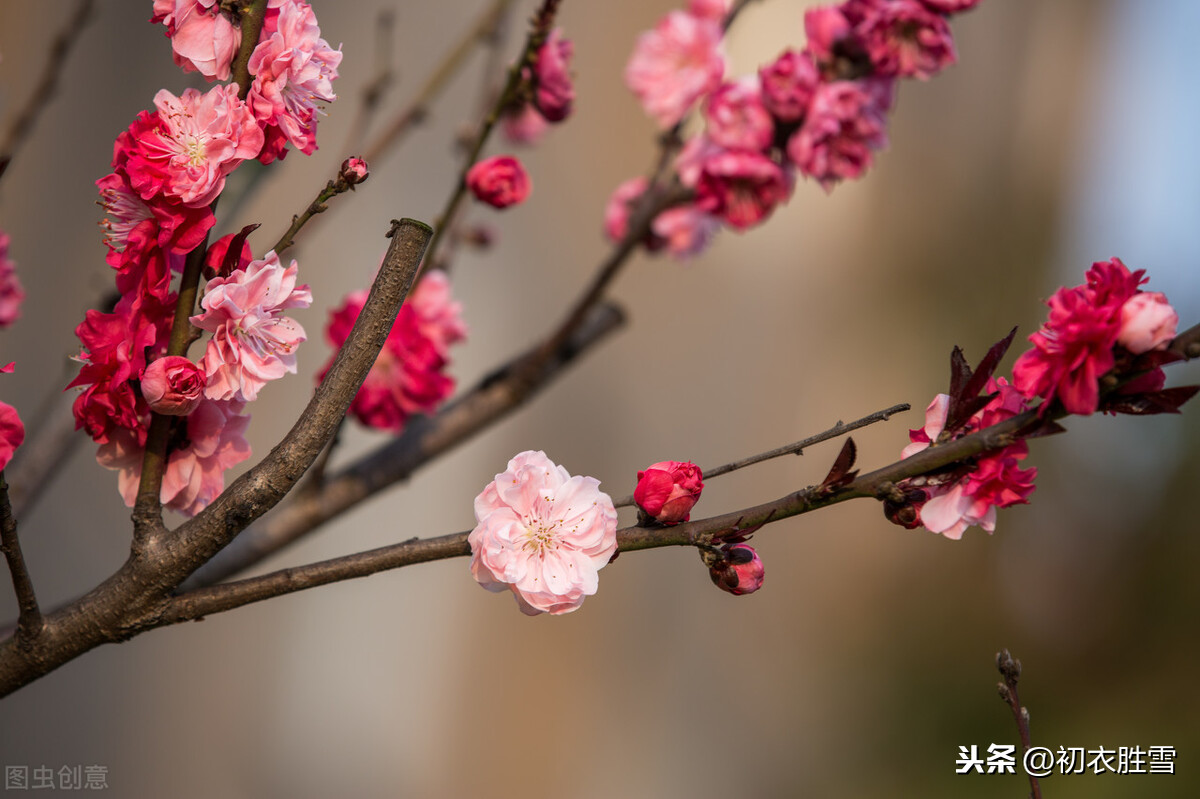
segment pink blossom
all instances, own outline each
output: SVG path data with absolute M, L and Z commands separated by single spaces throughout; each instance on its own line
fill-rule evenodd
M 720 552 L 720 559 L 710 566 L 710 576 L 714 584 L 723 590 L 736 596 L 754 593 L 762 587 L 765 575 L 765 566 L 754 548 L 744 543 L 736 543 L 724 546 Z
M 806 113 L 819 79 L 817 69 L 810 55 L 788 49 L 774 62 L 759 69 L 762 103 L 770 114 L 782 123 L 798 122 Z
M 925 81 L 944 68 L 955 63 L 957 58 L 951 32 L 945 17 L 928 9 L 917 0 L 889 0 L 872 4 L 872 10 L 856 28 L 878 76 L 915 77 Z
M 625 71 L 625 83 L 638 98 L 646 112 L 664 129 L 677 124 L 700 98 L 718 86 L 724 71 L 723 32 L 719 22 L 694 16 L 684 11 L 674 11 L 663 18 L 653 30 L 640 34 Z
M 401 308 L 380 353 L 349 408 L 349 413 L 369 427 L 400 432 L 413 414 L 433 412 L 454 390 L 454 380 L 443 373 L 448 361 L 448 347 L 466 336 L 466 328 L 460 316 L 461 306 L 451 297 L 449 281 L 444 272 L 434 270 L 424 275 Z M 342 306 L 331 313 L 325 337 L 337 349 L 344 343 L 367 298 L 367 291 L 359 291 L 349 295 Z M 327 366 L 320 379 L 329 371 Z
M 1105 262 L 1096 262 L 1089 271 L 1086 285 L 1060 289 L 1047 302 L 1050 312 L 1047 322 L 1028 338 L 1035 347 L 1020 356 L 1013 367 L 1014 384 L 1026 397 L 1040 396 L 1046 400 L 1045 408 L 1056 398 L 1068 412 L 1083 415 L 1094 413 L 1099 404 L 1099 379 L 1114 366 L 1115 360 L 1112 350 L 1121 331 L 1123 305 L 1138 293 L 1137 286 L 1144 281 L 1142 269 L 1132 273 L 1118 258 Z
M 179 202 L 173 202 L 160 195 L 145 201 L 131 186 L 123 169 L 106 176 L 95 183 L 100 189 L 101 204 L 107 214 L 101 225 L 105 231 L 105 243 L 109 250 L 107 259 L 110 266 L 118 267 L 132 231 L 144 222 L 153 222 L 153 235 L 158 246 L 164 249 L 186 253 L 198 246 L 215 222 L 215 217 L 209 206 L 189 207 Z M 118 137 L 117 149 L 131 145 L 129 137 Z M 119 154 L 116 159 L 123 165 L 127 159 L 124 154 Z
M 7 233 L 0 231 L 0 328 L 9 327 L 20 317 L 20 310 L 25 297 L 25 293 L 15 271 L 15 263 L 8 257 L 8 250 L 11 239 Z
M 296 285 L 298 267 L 294 259 L 285 270 L 273 249 L 261 260 L 253 261 L 243 270 L 234 271 L 228 278 L 216 277 L 208 283 L 201 305 L 206 311 L 190 318 L 193 325 L 213 333 L 201 364 L 207 376 L 206 398 L 216 400 L 253 401 L 265 383 L 296 371 L 296 346 L 306 338 L 303 327 L 282 313 L 287 309 L 309 307 L 313 298 L 307 285 Z
M 144 201 L 161 195 L 190 207 L 207 206 L 223 189 L 226 176 L 244 160 L 255 157 L 263 146 L 263 134 L 250 111 L 237 96 L 237 85 L 216 85 L 205 94 L 187 88 L 179 98 L 162 89 L 155 96 L 156 114 L 142 113 L 116 145 L 125 151 L 125 169 L 132 187 Z
M 909 431 L 912 443 L 902 450 L 901 458 L 907 458 L 929 447 L 943 432 L 948 413 L 950 397 L 946 394 L 938 394 L 927 407 L 924 428 Z
M 219 0 L 154 0 L 151 22 L 166 24 L 166 35 L 171 38 L 175 63 L 186 72 L 198 71 L 208 79 L 226 81 L 230 79 L 232 62 L 241 43 L 241 29 L 220 12 Z
M 730 0 L 690 0 L 687 11 L 692 15 L 698 18 L 711 20 L 722 24 L 729 10 Z
M 11 460 L 16 449 L 23 443 L 25 436 L 24 426 L 15 407 L 0 401 L 0 473 L 4 470 Z M 10 363 L 0 369 L 0 373 L 11 373 L 14 369 L 14 364 Z
M 521 162 L 514 156 L 495 156 L 479 161 L 468 170 L 466 180 L 468 187 L 477 199 L 500 209 L 521 203 L 527 198 L 531 190 L 531 181 Z
M 774 123 L 762 101 L 757 81 L 748 77 L 736 82 L 725 83 L 707 97 L 704 106 L 707 136 L 718 145 L 732 150 L 765 151 L 771 144 L 774 137 Z
M 792 189 L 792 183 L 788 176 L 775 161 L 760 153 L 729 150 L 716 153 L 703 161 L 696 189 L 698 207 L 723 219 L 726 223 L 739 230 L 744 230 L 762 222 L 778 204 L 786 201 Z
M 540 140 L 548 127 L 547 119 L 531 104 L 525 103 L 507 111 L 501 119 L 501 132 L 510 143 L 530 145 L 535 144 Z
M 569 70 L 569 62 L 573 54 L 573 42 L 562 37 L 561 29 L 555 28 L 539 50 L 533 64 L 534 90 L 534 103 L 538 111 L 550 122 L 560 122 L 571 114 L 575 93 Z
M 872 164 L 873 152 L 887 145 L 885 113 L 890 106 L 892 86 L 889 81 L 836 81 L 818 85 L 804 123 L 788 142 L 787 151 L 789 158 L 803 174 L 817 179 L 828 192 L 840 180 L 859 177 Z
M 829 65 L 847 49 L 857 49 L 857 40 L 854 35 L 853 28 L 844 11 L 848 3 L 841 6 L 822 6 L 805 10 L 804 22 L 807 44 L 807 50 L 815 61 L 823 65 Z M 848 46 L 848 41 L 854 44 Z
M 615 555 L 617 514 L 610 497 L 599 490 L 599 481 L 591 477 L 573 476 L 547 458 L 544 452 L 525 451 L 510 459 L 507 470 L 494 478 L 474 500 L 477 525 L 468 537 L 472 552 L 471 573 L 482 586 L 492 591 L 512 590 L 522 612 L 532 616 L 544 612 L 558 615 L 578 609 L 586 597 L 597 592 L 599 571 Z
M 678 257 L 690 257 L 700 254 L 708 247 L 721 224 L 720 218 L 711 214 L 694 204 L 687 204 L 666 209 L 655 217 L 652 223 L 652 229 L 655 239 L 672 255 Z
M 701 470 L 694 463 L 668 461 L 655 463 L 645 470 L 639 470 L 634 498 L 639 508 L 656 521 L 662 524 L 671 525 L 689 521 L 691 509 L 700 498 L 703 487 Z
M 943 14 L 953 14 L 963 12 L 971 9 L 978 5 L 981 0 L 921 0 L 922 3 L 931 10 Z
M 214 500 L 224 489 L 224 472 L 250 457 L 251 450 L 244 436 L 250 417 L 242 414 L 243 404 L 239 402 L 219 402 L 203 399 L 190 415 L 178 422 L 186 426 L 186 432 L 180 439 L 183 445 L 169 452 L 160 493 L 160 501 L 167 507 L 192 517 Z M 145 446 L 129 431 L 121 430 L 98 449 L 97 460 L 104 467 L 119 471 L 118 488 L 126 505 L 132 507 L 137 499 Z
M 248 68 L 255 77 L 247 98 L 254 115 L 267 131 L 267 144 L 259 160 L 267 163 L 283 155 L 283 140 L 309 155 L 317 148 L 316 139 L 318 104 L 336 100 L 331 83 L 338 75 L 337 68 L 342 58 L 341 51 L 332 49 L 320 35 L 320 29 L 311 7 L 302 1 L 282 4 L 272 32 L 266 31 L 251 55 Z
M 1122 305 L 1117 342 L 1133 354 L 1137 355 L 1153 350 L 1165 349 L 1176 336 L 1178 315 L 1162 293 L 1140 291 Z
M 142 395 L 152 411 L 160 414 L 176 416 L 186 416 L 201 402 L 205 386 L 205 376 L 203 371 L 186 357 L 178 356 L 164 356 L 151 362 L 142 373 L 140 383 Z

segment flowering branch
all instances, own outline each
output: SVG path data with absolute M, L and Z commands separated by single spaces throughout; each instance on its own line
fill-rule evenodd
M 52 98 L 68 54 L 86 25 L 95 0 L 79 0 L 74 13 L 52 43 L 46 67 L 27 105 L 17 116 L 0 148 L 0 178 L 2 178 L 15 154 L 31 131 L 38 116 Z
M 1020 661 L 1013 658 L 1007 649 L 1002 649 L 996 656 L 997 667 L 1004 680 L 998 684 L 1000 698 L 1010 707 L 1017 725 L 1021 741 L 1023 755 L 1031 749 L 1030 718 L 1028 710 L 1020 704 L 1017 686 L 1022 669 Z M 1032 773 L 1028 773 L 1031 788 L 1030 799 L 1041 799 L 1040 785 L 1036 776 Z
M 33 585 L 22 554 L 17 531 L 17 522 L 13 515 L 8 494 L 8 488 L 3 472 L 0 472 L 0 549 L 4 552 L 12 577 L 13 584 L 19 608 L 19 616 L 16 635 L 17 645 L 28 648 L 42 629 L 42 618 Z

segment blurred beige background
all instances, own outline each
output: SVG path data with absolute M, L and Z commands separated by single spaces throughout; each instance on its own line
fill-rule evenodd
M 1027 665 L 1022 690 L 1040 746 L 1176 746 L 1176 776 L 1065 776 L 1043 784 L 1054 798 L 1197 795 L 1197 528 L 1193 494 L 1200 475 L 1200 412 L 1176 418 L 1071 420 L 1071 434 L 1032 445 L 1039 487 L 1031 506 L 1002 511 L 994 537 L 973 528 L 960 543 L 887 524 L 876 504 L 858 502 L 769 527 L 755 539 L 769 572 L 762 592 L 739 600 L 714 589 L 694 552 L 663 550 L 627 555 L 602 572 L 601 591 L 570 617 L 525 619 L 510 598 L 480 591 L 461 560 L 403 570 L 264 603 L 92 652 L 0 703 L 0 764 L 30 766 L 105 765 L 115 797 L 610 797 L 1016 797 L 1028 793 L 1023 776 L 955 776 L 959 745 L 1017 742 L 1014 724 L 995 694 L 994 651 L 1007 646 Z M 472 526 L 471 499 L 517 450 L 534 448 L 624 496 L 638 468 L 662 458 L 721 464 L 902 401 L 918 410 L 855 435 L 864 469 L 894 461 L 930 397 L 945 388 L 949 349 L 959 343 L 972 361 L 1016 323 L 1025 337 L 1043 318 L 1042 298 L 1113 254 L 1148 272 L 1190 323 L 1200 317 L 1196 68 L 1186 55 L 1200 18 L 1191 3 L 989 0 L 954 23 L 961 63 L 929 83 L 905 83 L 891 124 L 891 146 L 865 180 L 827 194 L 808 183 L 760 230 L 723 234 L 708 254 L 688 264 L 638 257 L 614 289 L 633 322 L 520 413 L 265 565 L 274 568 Z M 112 284 L 102 253 L 94 181 L 107 172 L 113 139 L 160 89 L 188 87 L 146 2 L 105 3 L 68 62 L 61 90 L 0 187 L 0 218 L 29 296 L 23 320 L 1 338 L 2 360 L 18 362 L 1 393 L 31 423 L 53 387 L 65 385 L 83 310 Z M 473 333 L 452 367 L 465 387 L 552 325 L 606 252 L 600 233 L 603 205 L 615 184 L 651 165 L 654 131 L 619 78 L 635 36 L 673 6 L 672 2 L 565 2 L 560 21 L 576 44 L 577 114 L 524 157 L 536 186 L 528 204 L 501 214 L 472 210 L 500 236 L 492 252 L 462 257 L 455 278 Z M 256 452 L 265 453 L 297 416 L 328 353 L 321 335 L 325 312 L 373 272 L 392 216 L 434 217 L 458 163 L 448 143 L 479 103 L 481 55 L 455 81 L 426 124 L 304 238 L 297 257 L 318 301 L 298 316 L 309 332 L 298 376 L 267 387 L 251 428 Z M 260 247 L 272 241 L 337 167 L 362 85 L 374 75 L 374 19 L 384 6 L 396 7 L 399 82 L 386 107 L 397 110 L 485 2 L 315 4 L 324 36 L 346 53 L 316 156 L 291 155 L 231 226 L 261 221 Z M 129 513 L 85 441 L 20 531 L 43 605 L 64 601 L 113 572 L 128 553 Z M 70 3 L 24 4 L 0 1 L 0 125 L 24 103 Z M 823 477 L 835 445 L 710 481 L 698 512 L 717 513 L 776 497 Z M 767 0 L 748 9 L 730 40 L 733 72 L 744 73 L 803 41 L 802 2 Z M 378 445 L 380 436 L 354 430 L 345 455 Z M 6 578 L 0 589 L 0 618 L 16 615 Z M 1171 380 L 1196 382 L 1196 368 L 1182 367 Z

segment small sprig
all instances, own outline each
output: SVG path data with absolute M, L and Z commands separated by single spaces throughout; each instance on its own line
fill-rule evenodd
M 1017 686 L 1022 669 L 1021 662 L 1013 657 L 1006 648 L 996 654 L 996 665 L 1003 679 L 998 685 L 999 696 L 1010 708 L 1015 719 L 1020 737 L 1022 755 L 1031 748 L 1030 723 L 1030 715 L 1027 709 L 1020 703 Z M 1037 778 L 1029 773 L 1031 799 L 1041 799 L 1040 788 Z

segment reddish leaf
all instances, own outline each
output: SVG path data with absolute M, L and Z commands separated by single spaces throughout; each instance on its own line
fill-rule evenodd
M 848 484 L 858 475 L 857 470 L 852 470 L 856 457 L 856 446 L 851 438 L 847 438 L 829 473 L 820 485 L 821 492 L 829 492 Z

